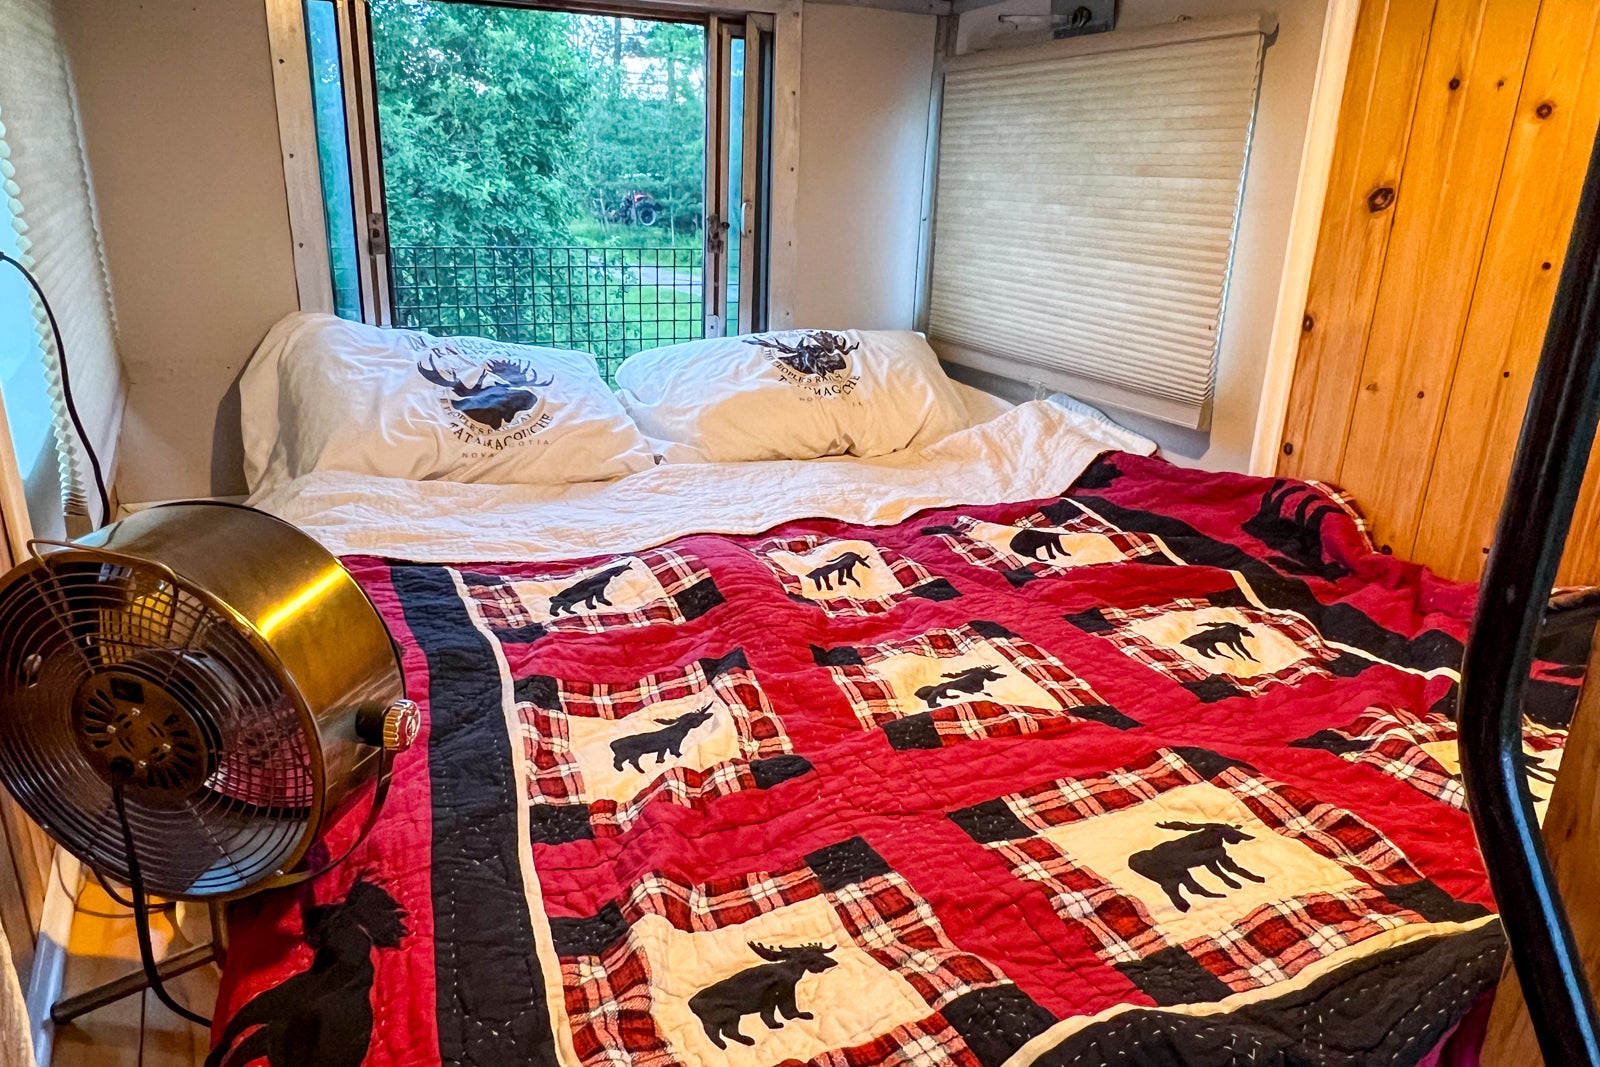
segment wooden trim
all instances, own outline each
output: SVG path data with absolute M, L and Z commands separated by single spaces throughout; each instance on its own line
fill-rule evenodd
M 1586 675 L 1542 829 L 1547 852 L 1591 988 L 1600 978 L 1600 871 L 1593 859 L 1600 848 L 1600 641 L 1593 645 Z M 1512 961 L 1508 957 L 1495 998 L 1481 1052 L 1483 1067 L 1536 1067 L 1543 1062 Z
M 629 18 L 645 18 L 666 21 L 702 23 L 708 15 L 723 15 L 735 19 L 752 12 L 770 14 L 780 12 L 786 5 L 784 0 L 642 0 L 638 4 L 627 0 L 581 0 L 569 3 L 562 0 L 471 0 L 489 6 L 572 12 Z
M 74 913 L 85 873 L 80 862 L 64 850 L 57 848 L 49 872 L 39 931 L 34 945 L 32 969 L 29 974 L 25 997 L 36 1062 L 43 1067 L 51 1062 L 55 1026 L 50 1019 L 50 1010 L 63 993 L 64 973 Z
M 781 330 L 796 327 L 795 303 L 798 286 L 798 220 L 800 141 L 800 92 L 802 59 L 802 0 L 786 0 L 774 17 L 774 67 L 773 84 L 769 211 L 771 223 L 768 266 L 768 329 Z
M 741 145 L 741 185 L 742 199 L 736 221 L 740 226 L 739 299 L 735 332 L 740 334 L 752 332 L 755 318 L 755 302 L 758 295 L 758 265 L 761 257 L 758 219 L 762 216 L 765 191 L 761 189 L 762 159 L 761 118 L 763 107 L 764 79 L 761 75 L 760 43 L 763 21 L 770 22 L 770 17 L 755 15 L 747 18 L 744 35 L 743 86 Z
M 925 14 L 940 16 L 947 16 L 952 14 L 953 5 L 951 0 L 808 0 L 813 3 L 860 7 L 904 13 Z
M 357 246 L 364 321 L 381 326 L 392 326 L 393 312 L 387 230 L 388 226 L 381 143 L 380 122 L 368 0 L 337 0 L 341 15 L 341 58 L 346 105 L 346 124 L 351 163 L 352 200 L 358 228 L 362 235 Z M 371 229 L 370 221 L 375 216 L 382 219 L 381 237 Z
M 1125 411 L 1150 417 L 1180 427 L 1204 430 L 1210 425 L 1214 401 L 1210 397 L 1198 408 L 1081 376 L 1062 369 L 1029 363 L 1012 356 L 982 350 L 940 337 L 929 336 L 929 343 L 941 360 L 979 370 L 1034 387 L 1038 396 L 1045 391 L 1061 391 L 1087 403 L 1102 404 Z
M 925 144 L 922 190 L 922 205 L 918 234 L 917 270 L 914 293 L 913 322 L 917 330 L 926 332 L 930 314 L 937 184 L 945 65 L 955 46 L 959 22 L 958 16 L 940 16 L 936 25 Z
M 948 73 L 1121 52 L 1251 34 L 1270 35 L 1277 30 L 1277 17 L 1266 12 L 1188 20 L 1169 24 L 1047 41 L 1038 44 L 980 51 L 951 57 L 944 66 Z
M 702 316 L 706 336 L 726 336 L 738 331 L 728 329 L 726 313 L 728 264 L 728 243 L 732 236 L 734 206 L 730 202 L 731 187 L 729 165 L 732 144 L 731 123 L 731 61 L 733 40 L 743 32 L 742 26 L 719 15 L 707 17 L 705 96 L 706 118 L 702 229 L 704 248 L 702 272 Z M 713 251 L 713 226 L 721 227 L 722 252 Z
M 334 304 L 320 172 L 305 23 L 301 0 L 265 0 L 265 8 L 294 263 L 300 310 L 332 313 Z
M 1268 350 L 1248 473 L 1268 476 L 1276 470 L 1296 365 L 1305 306 L 1332 169 L 1339 124 L 1361 0 L 1330 0 L 1325 18 L 1283 268 Z

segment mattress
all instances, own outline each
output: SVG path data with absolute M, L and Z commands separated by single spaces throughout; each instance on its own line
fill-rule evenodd
M 1474 590 L 1373 550 L 1352 503 L 1325 485 L 1195 472 L 1119 447 L 1116 434 L 1044 404 L 1026 404 L 920 455 L 869 461 L 661 468 L 609 485 L 565 493 L 314 477 L 262 501 L 338 550 L 392 627 L 426 724 L 419 744 L 401 757 L 385 813 L 348 861 L 305 888 L 256 896 L 233 907 L 212 1063 L 678 1065 L 865 1067 L 1420 1063 L 1497 980 L 1505 950 L 1455 765 L 1453 707 Z M 1525 741 L 1541 795 L 1560 759 L 1577 678 L 1547 669 L 1533 685 Z M 339 850 L 364 813 L 355 811 L 327 844 Z

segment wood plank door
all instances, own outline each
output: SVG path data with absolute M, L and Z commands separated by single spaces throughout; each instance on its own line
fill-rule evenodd
M 1458 579 L 1477 579 L 1493 534 L 1600 110 L 1600 7 L 1576 0 L 1368 0 L 1358 24 L 1279 466 L 1283 475 L 1329 481 L 1348 489 L 1367 513 L 1379 546 Z M 1590 478 L 1561 574 L 1564 582 L 1600 582 L 1600 493 Z

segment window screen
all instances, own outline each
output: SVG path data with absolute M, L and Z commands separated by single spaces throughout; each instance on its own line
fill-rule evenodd
M 1263 40 L 1259 18 L 1197 22 L 955 58 L 947 64 L 941 117 L 928 330 L 944 357 L 1195 428 L 1207 424 L 1234 235 L 1256 102 Z

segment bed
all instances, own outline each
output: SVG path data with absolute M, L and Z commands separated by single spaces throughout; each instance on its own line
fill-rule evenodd
M 1351 502 L 1326 485 L 1186 470 L 1149 455 L 1149 442 L 1076 411 L 1032 401 L 920 448 L 872 459 L 666 464 L 614 482 L 566 487 L 461 484 L 314 472 L 257 498 L 338 552 L 390 624 L 426 723 L 420 743 L 402 756 L 382 819 L 349 860 L 312 884 L 235 904 L 210 1062 L 281 1064 L 848 1067 L 1436 1063 L 1457 1053 L 1448 1040 L 1497 982 L 1505 951 L 1455 765 L 1452 709 L 1474 590 L 1375 551 Z M 1569 665 L 1538 665 L 1524 737 L 1536 794 L 1548 796 L 1580 676 Z M 361 819 L 355 812 L 325 845 L 336 855 Z

